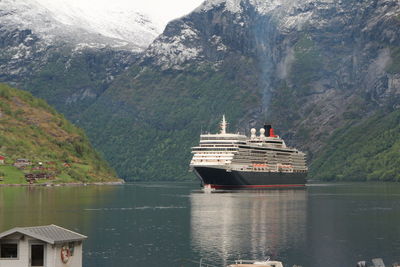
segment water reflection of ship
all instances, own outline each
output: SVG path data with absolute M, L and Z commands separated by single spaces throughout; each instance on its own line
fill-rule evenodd
M 270 191 L 217 194 L 204 194 L 192 193 L 191 198 L 191 221 L 192 245 L 201 257 L 218 261 L 225 266 L 230 261 L 239 257 L 260 259 L 272 254 L 278 256 L 290 248 L 301 246 L 300 242 L 304 242 L 306 222 L 306 207 L 307 203 L 306 190 L 274 190 Z

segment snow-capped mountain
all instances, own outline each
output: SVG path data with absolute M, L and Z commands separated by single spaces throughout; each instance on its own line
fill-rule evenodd
M 317 14 L 321 9 L 334 7 L 331 0 L 318 0 L 318 7 L 315 0 L 273 0 L 269 1 L 261 0 L 206 0 L 189 15 L 171 22 L 167 26 L 165 31 L 150 45 L 145 54 L 147 59 L 153 61 L 164 69 L 169 68 L 181 69 L 183 64 L 193 60 L 201 60 L 208 57 L 211 53 L 213 58 L 222 56 L 230 50 L 235 49 L 235 43 L 239 47 L 251 48 L 249 44 L 256 41 L 261 42 L 266 38 L 264 30 L 270 29 L 284 33 L 295 30 L 299 30 L 315 16 L 317 21 L 322 18 Z M 208 29 L 203 31 L 201 23 L 193 23 L 193 21 L 200 22 L 200 18 L 216 25 L 212 30 Z M 208 19 L 204 14 L 208 14 L 213 19 Z M 264 27 L 267 19 L 270 26 Z M 218 10 L 218 17 L 214 14 Z M 251 49 L 255 49 L 256 43 Z M 231 24 L 225 23 L 229 20 Z
M 92 17 L 81 11 L 66 8 L 62 10 L 49 9 L 35 0 L 0 0 L 0 81 L 32 92 L 37 96 L 45 98 L 49 103 L 58 107 L 65 105 L 69 106 L 58 110 L 68 113 L 68 111 L 79 113 L 102 93 L 116 76 L 123 71 L 136 60 L 137 54 L 144 50 L 156 35 L 158 31 L 144 15 L 127 10 L 119 12 L 111 10 L 108 16 Z M 74 117 L 69 112 L 70 118 Z M 75 105 L 79 107 L 70 108 Z
M 12 29 L 29 30 L 40 39 L 48 43 L 52 43 L 58 41 L 68 42 L 82 47 L 92 46 L 97 47 L 103 47 L 108 46 L 126 49 L 138 52 L 143 50 L 153 41 L 160 31 L 160 27 L 151 21 L 149 17 L 133 10 L 117 8 L 116 7 L 105 10 L 101 9 L 97 10 L 95 6 L 91 9 L 84 9 L 77 6 L 69 5 L 67 0 L 64 4 L 50 5 L 44 5 L 38 1 L 34 0 L 2 0 L 0 3 L 0 24 L 3 29 Z

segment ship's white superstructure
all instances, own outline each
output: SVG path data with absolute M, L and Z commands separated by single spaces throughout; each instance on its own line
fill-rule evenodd
M 227 123 L 223 115 L 220 133 L 214 134 L 200 134 L 200 144 L 192 148 L 193 157 L 190 164 L 190 168 L 199 167 L 208 167 L 224 169 L 228 171 L 237 170 L 235 171 L 258 172 L 283 172 L 287 173 L 300 172 L 307 172 L 307 168 L 305 158 L 305 154 L 296 149 L 287 147 L 284 141 L 278 136 L 274 134 L 274 130 L 268 125 L 260 129 L 257 137 L 255 128 L 251 129 L 251 138 L 241 134 L 226 133 Z

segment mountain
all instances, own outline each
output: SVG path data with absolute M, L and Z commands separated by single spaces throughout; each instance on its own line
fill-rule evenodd
M 248 0 L 208 0 L 187 16 L 171 21 L 162 33 L 143 52 L 131 53 L 110 47 L 76 53 L 77 50 L 60 48 L 47 50 L 35 49 L 33 59 L 25 64 L 17 64 L 17 72 L 13 67 L 12 52 L 3 53 L 0 67 L 7 70 L 4 79 L 20 83 L 21 87 L 45 99 L 85 129 L 94 146 L 104 153 L 106 158 L 122 178 L 138 180 L 161 180 L 194 178 L 187 172 L 191 146 L 195 145 L 201 131 L 215 131 L 222 114 L 226 114 L 232 131 L 247 131 L 254 126 L 260 127 L 265 121 L 272 123 L 286 142 L 307 152 L 312 177 L 330 179 L 380 179 L 377 171 L 369 168 L 367 172 L 359 172 L 347 160 L 363 159 L 367 155 L 353 150 L 345 150 L 349 157 L 334 157 L 336 172 L 327 176 L 329 162 L 323 164 L 320 160 L 328 160 L 336 147 L 351 143 L 353 132 L 359 133 L 370 121 L 382 120 L 382 132 L 391 131 L 392 116 L 400 107 L 400 5 L 397 0 L 336 1 L 328 0 L 276 0 L 270 1 Z M 4 48 L 22 51 L 19 47 L 26 39 L 19 29 L 15 35 L 9 30 L 0 36 Z M 374 131 L 366 131 L 360 140 L 373 140 Z M 359 141 L 360 151 L 367 143 Z M 384 147 L 396 145 L 391 140 Z M 27 75 L 17 75 L 26 71 Z
M 229 1 L 207 1 L 189 15 L 169 23 L 164 31 L 149 47 L 130 69 L 118 77 L 98 100 L 84 112 L 81 122 L 96 146 L 107 154 L 107 158 L 123 177 L 138 179 L 177 179 L 189 176 L 186 172 L 190 156 L 190 146 L 196 144 L 200 130 L 215 130 L 221 115 L 225 113 L 231 122 L 231 130 L 245 131 L 256 124 L 259 128 L 265 120 L 272 122 L 290 145 L 294 145 L 307 152 L 311 164 L 335 138 L 334 131 L 343 127 L 355 127 L 379 111 L 385 115 L 399 108 L 400 72 L 398 64 L 400 9 L 398 1 L 257 1 L 253 0 Z M 346 166 L 346 162 L 342 162 L 336 166 Z M 340 142 L 346 143 L 346 135 Z M 313 176 L 318 178 L 318 173 L 312 172 Z
M 53 6 L 49 8 L 34 0 L 1 0 L 0 8 L 0 81 L 32 92 L 34 95 L 45 99 L 72 120 L 76 120 L 79 113 L 96 100 L 109 85 L 116 76 L 136 61 L 138 53 L 145 49 L 158 33 L 158 29 L 145 15 L 129 10 L 108 10 L 107 15 L 94 16 L 95 6 L 92 13 L 75 8 L 66 3 L 62 6 Z
M 27 183 L 24 175 L 49 175 L 49 179 L 41 179 L 37 182 L 56 183 L 85 182 L 100 182 L 119 181 L 114 172 L 92 147 L 82 130 L 73 125 L 42 100 L 34 97 L 29 93 L 0 84 L 0 155 L 6 158 L 6 164 L 0 164 L 0 184 L 23 184 Z M 11 164 L 22 158 L 28 160 L 33 165 L 16 167 Z
M 40 39 L 47 44 L 52 44 L 61 40 L 73 44 L 78 48 L 89 47 L 101 48 L 108 46 L 115 48 L 121 48 L 134 51 L 143 51 L 155 38 L 160 32 L 160 27 L 155 23 L 146 15 L 131 9 L 123 9 L 112 6 L 106 10 L 93 6 L 89 9 L 80 8 L 72 3 L 67 2 L 61 3 L 50 2 L 45 5 L 39 1 L 35 0 L 2 0 L 0 3 L 0 20 L 2 29 L 16 30 L 30 30 Z

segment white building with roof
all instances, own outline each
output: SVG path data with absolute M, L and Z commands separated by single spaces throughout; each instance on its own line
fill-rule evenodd
M 46 225 L 48 226 L 24 227 L 17 227 L 4 232 L 0 234 L 0 267 L 82 267 L 82 241 L 88 237 L 55 225 Z

